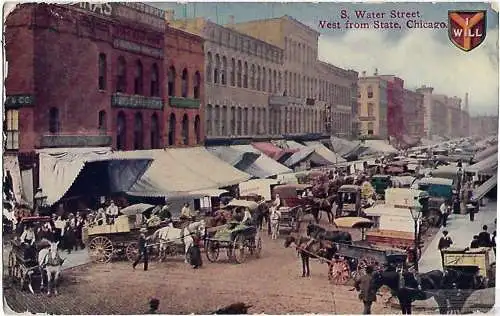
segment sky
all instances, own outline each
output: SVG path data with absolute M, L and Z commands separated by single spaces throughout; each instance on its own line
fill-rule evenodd
M 486 3 L 385 3 L 376 4 L 362 3 L 233 3 L 156 3 L 150 3 L 162 9 L 174 9 L 176 18 L 205 17 L 220 24 L 228 23 L 230 14 L 235 16 L 235 23 L 288 15 L 320 32 L 318 51 L 319 59 L 343 68 L 352 69 L 372 75 L 376 67 L 379 74 L 389 74 L 398 76 L 405 81 L 405 87 L 412 90 L 423 85 L 432 86 L 435 93 L 464 98 L 466 92 L 469 92 L 469 110 L 473 115 L 498 114 L 498 89 L 499 85 L 498 60 L 498 14 Z M 364 18 L 357 19 L 354 15 L 356 10 L 363 10 L 381 13 L 385 12 L 385 18 L 378 20 L 386 22 L 398 20 L 387 18 L 391 10 L 410 12 L 418 11 L 420 16 L 417 20 L 448 23 L 448 10 L 487 10 L 487 29 L 485 41 L 478 47 L 469 52 L 464 52 L 452 44 L 448 37 L 448 29 L 431 30 L 425 29 L 410 29 L 405 26 L 407 19 L 398 19 L 403 26 L 399 29 L 346 29 L 340 15 L 342 10 L 346 10 L 350 15 L 350 22 L 374 22 Z M 341 22 L 342 29 L 330 29 L 320 28 L 318 23 L 323 20 L 333 22 Z

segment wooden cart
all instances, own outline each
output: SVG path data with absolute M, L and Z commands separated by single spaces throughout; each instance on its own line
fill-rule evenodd
M 486 247 L 482 247 L 480 248 L 450 248 L 443 250 L 444 260 L 444 269 L 451 269 L 458 270 L 465 273 L 472 271 L 482 278 L 483 286 L 486 287 L 495 287 L 495 269 L 496 265 L 492 248 Z

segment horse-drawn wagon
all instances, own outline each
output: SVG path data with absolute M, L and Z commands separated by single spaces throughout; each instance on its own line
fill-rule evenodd
M 337 196 L 337 206 L 336 217 L 345 216 L 359 216 L 362 207 L 361 202 L 361 187 L 356 185 L 343 185 L 338 189 Z
M 120 210 L 128 215 L 119 215 L 111 225 L 104 223 L 100 225 L 94 225 L 84 228 L 83 234 L 85 242 L 88 246 L 89 256 L 93 262 L 102 263 L 110 262 L 114 258 L 125 256 L 129 261 L 134 261 L 138 254 L 138 246 L 137 241 L 140 234 L 140 230 L 144 225 L 136 220 L 136 216 L 156 206 L 148 204 L 136 204 Z M 151 234 L 161 226 L 158 225 L 151 225 L 147 227 L 148 231 L 148 235 Z
M 262 241 L 255 226 L 249 226 L 236 222 L 230 222 L 223 226 L 219 226 L 211 229 L 207 229 L 207 236 L 205 238 L 205 251 L 207 258 L 210 262 L 216 262 L 219 258 L 220 250 L 225 248 L 228 259 L 236 263 L 243 263 L 247 258 L 247 253 L 258 258 L 260 255 L 262 248 Z
M 280 230 L 284 229 L 292 231 L 299 231 L 300 222 L 304 214 L 307 212 L 306 207 L 306 201 L 300 198 L 302 194 L 306 189 L 310 189 L 312 186 L 308 184 L 288 184 L 286 185 L 278 185 L 273 188 L 274 197 L 278 193 L 281 201 L 281 206 L 279 210 L 281 214 L 280 223 Z
M 14 283 L 18 283 L 22 291 L 28 286 L 33 293 L 32 283 L 37 280 L 36 284 L 40 285 L 40 289 L 43 288 L 44 278 L 47 279 L 49 294 L 51 289 L 50 285 L 52 277 L 52 270 L 56 274 L 54 278 L 56 283 L 59 280 L 60 268 L 64 260 L 59 257 L 57 247 L 58 243 L 52 243 L 39 234 L 41 227 L 49 223 L 52 219 L 47 216 L 37 216 L 33 217 L 25 217 L 20 222 L 21 227 L 32 227 L 35 238 L 33 246 L 25 244 L 17 235 L 10 243 L 11 249 L 8 256 L 8 261 L 7 268 L 9 276 Z M 53 255 L 48 263 L 46 260 L 51 252 Z M 48 264 L 50 269 L 44 267 Z M 44 276 L 44 271 L 48 272 Z
M 472 276 L 476 280 L 478 280 L 477 285 L 478 288 L 495 287 L 495 269 L 496 265 L 492 249 L 488 247 L 482 247 L 478 248 L 450 248 L 443 250 L 443 265 L 445 270 L 452 270 L 460 272 L 460 273 L 469 277 L 469 280 Z

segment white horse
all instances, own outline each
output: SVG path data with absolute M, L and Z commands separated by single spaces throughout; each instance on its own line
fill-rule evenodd
M 156 241 L 159 237 L 160 244 L 159 248 L 160 260 L 161 261 L 165 254 L 170 244 L 178 246 L 184 244 L 185 254 L 185 262 L 188 263 L 188 249 L 192 246 L 194 241 L 192 235 L 197 234 L 203 236 L 205 232 L 206 225 L 204 220 L 199 221 L 191 223 L 182 229 L 174 228 L 172 225 L 158 229 L 153 235 L 152 239 Z
M 41 275 L 41 285 L 40 289 L 43 290 L 44 284 L 43 272 L 45 272 L 47 279 L 47 295 L 51 295 L 51 287 L 54 286 L 54 294 L 58 296 L 57 285 L 61 272 L 61 268 L 63 263 L 65 259 L 62 259 L 59 254 L 58 247 L 59 242 L 50 242 L 50 247 L 40 250 L 38 257 L 38 262 Z M 32 293 L 33 292 L 30 278 L 30 282 L 29 286 Z

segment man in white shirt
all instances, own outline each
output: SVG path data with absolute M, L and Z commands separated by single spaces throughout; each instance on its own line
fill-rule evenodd
M 244 216 L 242 222 L 246 224 L 248 220 L 249 221 L 252 221 L 252 216 L 248 208 L 244 208 Z
M 28 226 L 27 228 L 26 226 L 21 236 L 20 237 L 21 242 L 27 245 L 32 246 L 34 245 L 35 241 L 35 234 L 33 228 L 34 227 Z
M 281 216 L 281 212 L 276 208 L 272 208 L 270 216 L 271 225 L 272 239 L 275 240 L 278 238 L 279 234 L 279 223 Z
M 119 211 L 117 206 L 115 205 L 113 200 L 111 200 L 109 205 L 106 210 L 106 217 L 108 225 L 113 225 L 116 217 L 118 216 Z
M 183 206 L 182 210 L 181 208 L 181 213 L 180 218 L 183 219 L 192 219 L 193 215 L 191 210 L 189 206 L 189 203 L 185 203 Z
M 277 209 L 275 210 L 279 209 L 279 208 L 281 204 L 280 198 L 279 194 L 276 194 L 275 198 L 272 205 L 272 208 Z

